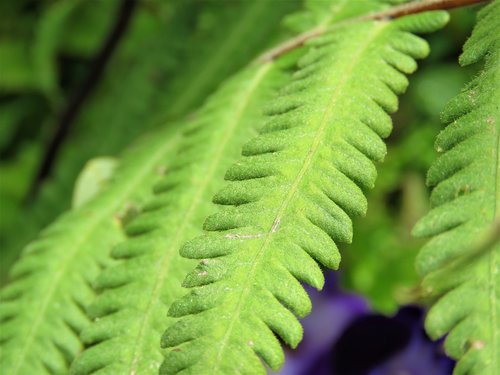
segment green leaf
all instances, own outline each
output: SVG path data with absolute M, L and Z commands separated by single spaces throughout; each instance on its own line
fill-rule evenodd
M 78 336 L 81 330 L 89 321 L 84 309 L 94 297 L 93 283 L 100 269 L 107 263 L 110 248 L 122 238 L 120 217 L 115 214 L 125 206 L 140 203 L 157 177 L 158 167 L 167 167 L 174 146 L 178 141 L 178 136 L 169 129 L 135 146 L 124 156 L 122 165 L 118 167 L 113 180 L 101 195 L 81 207 L 62 216 L 42 233 L 37 240 L 27 246 L 22 257 L 14 266 L 11 273 L 11 283 L 0 292 L 0 367 L 4 373 L 12 375 L 37 374 L 61 374 L 66 373 L 70 363 L 76 354 L 81 351 L 82 345 Z
M 420 236 L 433 236 L 422 249 L 417 260 L 417 267 L 423 278 L 423 292 L 437 299 L 429 312 L 425 326 L 432 337 L 437 338 L 447 334 L 445 345 L 446 352 L 458 361 L 454 374 L 483 375 L 496 375 L 500 368 L 500 241 L 487 241 L 493 226 L 498 225 L 500 201 L 500 1 L 496 0 L 482 10 L 478 16 L 478 23 L 466 44 L 460 62 L 466 65 L 485 60 L 483 72 L 469 83 L 463 92 L 449 103 L 441 117 L 447 126 L 438 137 L 435 148 L 442 154 L 434 163 L 428 173 L 428 184 L 434 187 L 431 197 L 432 210 L 415 226 L 414 233 Z
M 376 176 L 375 162 L 384 159 L 386 148 L 381 138 L 389 135 L 392 125 L 388 114 L 397 110 L 397 95 L 405 90 L 408 82 L 405 75 L 416 70 L 415 58 L 423 58 L 429 53 L 427 43 L 412 33 L 433 31 L 443 26 L 449 18 L 446 13 L 438 12 L 403 18 L 393 22 L 383 21 L 356 23 L 336 27 L 309 43 L 309 52 L 301 60 L 292 81 L 282 89 L 280 95 L 266 108 L 267 120 L 257 136 L 243 146 L 243 158 L 226 171 L 227 185 L 215 195 L 214 202 L 220 205 L 219 211 L 206 219 L 204 226 L 206 234 L 187 242 L 180 251 L 184 257 L 202 260 L 197 268 L 186 277 L 184 285 L 192 291 L 172 304 L 168 315 L 180 318 L 163 336 L 163 346 L 170 348 L 161 369 L 162 374 L 206 374 L 265 373 L 261 359 L 274 371 L 283 364 L 283 353 L 278 338 L 295 348 L 302 338 L 302 328 L 297 319 L 310 313 L 311 303 L 300 281 L 320 289 L 324 281 L 320 265 L 337 269 L 340 259 L 336 243 L 349 243 L 352 238 L 351 217 L 365 214 L 366 202 L 363 191 L 373 186 Z
M 38 87 L 42 92 L 52 99 L 57 99 L 59 89 L 57 59 L 57 54 L 69 17 L 78 7 L 81 2 L 80 0 L 75 0 L 71 1 L 64 1 L 55 3 L 47 9 L 38 23 L 32 50 L 32 59 Z
M 17 92 L 25 90 L 35 90 L 37 87 L 36 78 L 30 61 L 29 50 L 29 42 L 15 39 L 2 39 L 0 42 L 0 73 L 0 89 L 2 93 L 9 92 Z

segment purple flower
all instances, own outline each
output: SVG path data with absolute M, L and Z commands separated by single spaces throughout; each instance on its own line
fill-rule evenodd
M 441 348 L 441 343 L 432 342 L 426 335 L 423 329 L 423 311 L 420 307 L 409 306 L 401 308 L 394 317 L 388 317 L 370 312 L 367 302 L 361 297 L 340 291 L 333 271 L 326 274 L 326 288 L 322 293 L 309 289 L 314 308 L 311 315 L 303 320 L 305 334 L 304 339 L 296 350 L 287 352 L 287 358 L 284 368 L 280 371 L 281 375 L 446 375 L 452 374 L 453 361 L 445 357 Z

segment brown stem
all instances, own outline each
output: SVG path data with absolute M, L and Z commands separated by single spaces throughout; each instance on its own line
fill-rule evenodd
M 359 18 L 362 20 L 373 20 L 392 19 L 397 18 L 411 14 L 421 13 L 422 12 L 436 10 L 444 10 L 476 4 L 487 0 L 425 0 L 423 1 L 416 1 L 396 6 L 387 10 L 362 17 Z
M 434 10 L 444 10 L 481 3 L 490 0 L 424 0 L 420 1 L 416 1 L 400 5 L 383 11 L 347 19 L 336 24 L 336 26 L 351 23 L 370 20 L 384 20 L 393 19 L 408 15 Z M 309 40 L 322 34 L 328 30 L 328 27 L 320 26 L 301 34 L 294 38 L 289 40 L 261 55 L 256 61 L 260 63 L 265 63 L 273 60 L 292 50 L 301 46 Z
M 322 26 L 323 27 L 318 27 L 301 34 L 294 38 L 289 40 L 266 52 L 259 57 L 256 61 L 263 63 L 271 61 L 284 54 L 290 51 L 303 45 L 308 40 L 320 35 L 326 31 L 326 27 Z

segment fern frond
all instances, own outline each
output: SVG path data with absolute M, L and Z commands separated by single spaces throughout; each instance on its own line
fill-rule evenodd
M 0 292 L 0 368 L 3 373 L 11 375 L 37 374 L 61 374 L 66 373 L 72 360 L 82 348 L 79 336 L 80 331 L 89 321 L 84 310 L 94 297 L 92 283 L 107 260 L 111 246 L 123 238 L 120 221 L 125 220 L 127 206 L 139 204 L 157 177 L 157 168 L 166 166 L 178 137 L 172 130 L 159 132 L 153 139 L 148 139 L 129 151 L 123 158 L 123 163 L 116 171 L 106 190 L 95 199 L 78 209 L 64 215 L 44 231 L 38 239 L 26 247 L 22 257 L 15 265 L 11 273 L 12 282 Z
M 213 207 L 210 199 L 223 182 L 224 172 L 233 161 L 237 159 L 243 142 L 257 133 L 255 127 L 259 123 L 261 104 L 269 100 L 275 86 L 281 84 L 282 74 L 272 63 L 247 69 L 232 79 L 215 94 L 196 115 L 195 119 L 184 132 L 184 137 L 170 171 L 155 187 L 155 194 L 144 206 L 144 211 L 125 229 L 130 238 L 112 251 L 113 257 L 118 261 L 117 265 L 106 269 L 98 279 L 97 285 L 101 292 L 96 301 L 89 309 L 91 316 L 96 320 L 81 334 L 88 348 L 73 362 L 72 374 L 156 374 L 163 359 L 160 345 L 160 335 L 171 322 L 165 320 L 167 309 L 171 302 L 182 295 L 181 279 L 194 265 L 191 260 L 182 258 L 178 253 L 181 245 L 188 239 L 200 234 L 203 220 Z
M 445 108 L 442 117 L 447 126 L 438 136 L 436 144 L 437 150 L 443 153 L 433 164 L 428 173 L 428 183 L 434 187 L 431 197 L 432 210 L 415 226 L 414 233 L 420 236 L 433 236 L 422 249 L 417 260 L 417 267 L 423 278 L 423 291 L 438 298 L 429 313 L 426 322 L 426 327 L 431 336 L 435 338 L 448 334 L 445 344 L 446 351 L 458 361 L 454 374 L 483 375 L 498 375 L 500 367 L 500 242 L 486 244 L 485 251 L 477 251 L 486 234 L 500 217 L 500 26 L 500 1 L 496 0 L 479 12 L 478 23 L 466 44 L 460 61 L 464 66 L 485 59 L 484 70 Z
M 169 310 L 170 316 L 182 318 L 167 330 L 163 338 L 163 346 L 170 348 L 161 369 L 161 374 L 209 374 L 266 373 L 260 358 L 276 371 L 283 363 L 283 353 L 276 335 L 294 348 L 302 338 L 302 329 L 297 319 L 308 314 L 311 308 L 309 299 L 300 282 L 305 282 L 319 289 L 324 285 L 320 265 L 337 269 L 340 259 L 336 243 L 352 241 L 351 217 L 365 214 L 367 202 L 362 191 L 373 186 L 376 174 L 373 162 L 384 159 L 385 146 L 381 138 L 389 135 L 392 125 L 388 113 L 397 110 L 397 95 L 405 90 L 408 82 L 404 74 L 416 70 L 415 58 L 426 57 L 429 45 L 412 33 L 433 31 L 447 22 L 447 13 L 438 12 L 403 18 L 396 21 L 367 22 L 341 26 L 309 43 L 309 51 L 300 61 L 300 69 L 267 109 L 268 119 L 257 137 L 245 144 L 242 159 L 228 170 L 224 178 L 230 182 L 214 196 L 214 202 L 221 206 L 219 212 L 207 218 L 203 227 L 208 233 L 188 242 L 180 251 L 184 257 L 202 260 L 197 268 L 186 277 L 184 285 L 192 291 L 174 303 Z

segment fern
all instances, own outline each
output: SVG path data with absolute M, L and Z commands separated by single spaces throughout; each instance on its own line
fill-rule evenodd
M 394 21 L 362 22 L 339 27 L 311 42 L 308 53 L 300 62 L 300 69 L 267 109 L 268 119 L 257 137 L 244 145 L 242 159 L 227 171 L 225 178 L 231 182 L 214 196 L 214 202 L 222 206 L 219 212 L 207 218 L 203 228 L 209 233 L 188 242 L 180 251 L 187 258 L 202 259 L 197 268 L 186 277 L 183 285 L 192 288 L 191 293 L 173 303 L 169 311 L 171 317 L 182 317 L 163 336 L 163 346 L 169 348 L 160 373 L 219 374 L 264 373 L 259 356 L 275 371 L 283 363 L 283 353 L 274 333 L 294 348 L 302 338 L 302 330 L 297 318 L 307 315 L 311 308 L 310 301 L 299 280 L 320 289 L 324 283 L 320 265 L 337 269 L 340 259 L 335 243 L 350 242 L 352 237 L 351 216 L 362 215 L 366 210 L 366 200 L 362 191 L 373 186 L 376 175 L 373 161 L 383 160 L 386 147 L 380 138 L 388 135 L 392 129 L 389 114 L 397 109 L 397 95 L 405 90 L 407 81 L 403 73 L 412 73 L 416 67 L 414 59 L 427 56 L 428 44 L 411 33 L 432 31 L 442 26 L 447 20 L 447 14 L 438 12 L 409 17 Z
M 496 0 L 479 13 L 479 20 L 470 39 L 466 42 L 460 61 L 463 66 L 485 60 L 484 70 L 466 88 L 462 93 L 448 104 L 442 116 L 447 126 L 438 137 L 436 144 L 438 151 L 443 153 L 428 171 L 428 183 L 434 187 L 431 197 L 432 210 L 415 226 L 415 235 L 433 237 L 421 250 L 417 262 L 418 271 L 424 276 L 423 290 L 432 296 L 439 297 L 431 309 L 427 318 L 426 327 L 432 337 L 437 338 L 449 333 L 445 343 L 446 350 L 453 357 L 459 360 L 454 374 L 496 375 L 500 370 L 500 273 L 499 268 L 500 242 L 482 243 L 483 239 L 499 219 L 500 191 L 500 110 L 500 1 Z
M 5 374 L 61 374 L 66 372 L 69 364 L 82 347 L 78 336 L 81 330 L 88 322 L 84 309 L 94 297 L 92 283 L 100 269 L 107 261 L 108 249 L 122 238 L 119 222 L 126 219 L 127 212 L 126 207 L 138 204 L 146 194 L 157 174 L 157 168 L 163 167 L 179 138 L 170 130 L 160 132 L 155 138 L 144 141 L 130 150 L 123 160 L 123 165 L 116 170 L 113 180 L 103 194 L 88 204 L 63 216 L 41 234 L 40 238 L 25 248 L 24 255 L 11 271 L 12 282 L 1 291 L 0 320 L 0 367 Z
M 321 289 L 324 283 L 322 267 L 338 269 L 341 249 L 352 241 L 354 220 L 365 215 L 368 203 L 365 194 L 376 183 L 376 165 L 387 153 L 383 139 L 392 132 L 391 114 L 398 108 L 398 97 L 409 85 L 406 77 L 429 52 L 428 44 L 416 35 L 440 29 L 448 19 L 447 12 L 423 12 L 475 3 L 481 0 L 425 0 L 393 7 L 405 0 L 304 0 L 304 10 L 295 13 L 299 0 L 235 1 L 228 3 L 147 0 L 138 2 L 132 26 L 92 100 L 85 104 L 55 163 L 55 172 L 24 220 L 13 220 L 4 228 L 18 228 L 7 244 L 24 243 L 36 224 L 69 204 L 71 182 L 90 156 L 118 152 L 130 139 L 173 118 L 185 117 L 180 130 L 173 123 L 127 151 L 122 158 L 106 157 L 89 162 L 75 184 L 72 210 L 57 219 L 30 244 L 12 270 L 10 284 L 0 291 L 0 372 L 13 375 L 30 374 L 260 374 L 279 369 L 285 359 L 281 342 L 295 348 L 302 339 L 301 319 L 313 309 L 303 283 Z M 458 359 L 456 374 L 494 375 L 500 366 L 498 317 L 499 193 L 499 146 L 500 0 L 496 0 L 479 14 L 479 21 L 459 60 L 465 65 L 485 61 L 484 69 L 447 108 L 442 116 L 448 124 L 436 143 L 443 155 L 428 172 L 428 183 L 434 186 L 431 212 L 416 226 L 415 233 L 432 237 L 417 259 L 424 292 L 434 298 L 426 329 L 437 338 L 449 333 L 445 346 L 449 354 Z M 11 58 L 25 64 L 3 80 L 20 94 L 2 99 L 0 112 L 24 119 L 47 117 L 49 106 L 19 117 L 26 109 L 27 88 L 38 89 L 36 104 L 45 95 L 55 108 L 72 87 L 65 80 L 96 47 L 105 30 L 106 13 L 115 6 L 103 0 L 91 6 L 80 0 L 65 5 L 43 1 L 28 10 L 24 5 L 1 5 L 9 14 L 21 14 L 27 28 L 9 20 L 8 27 L 21 33 L 9 35 L 2 49 L 13 50 Z M 33 144 L 33 161 L 43 147 L 36 132 L 16 130 L 7 117 L 8 129 L 0 132 L 1 156 L 12 158 L 3 163 L 19 170 L 16 148 L 28 140 Z M 370 232 L 363 245 L 378 251 L 404 219 L 382 222 L 383 236 Z M 297 35 L 250 62 L 262 48 L 285 37 L 277 21 L 290 12 L 284 23 Z M 31 64 L 20 47 L 34 38 L 30 31 L 35 23 L 41 31 Z M 421 132 L 413 153 L 404 151 L 403 159 L 415 157 L 422 162 Z M 394 202 L 376 202 L 374 206 L 387 218 Z M 80 56 L 59 72 L 60 54 Z M 16 172 L 11 174 L 26 187 L 28 179 Z M 4 222 L 22 210 L 11 201 L 12 211 Z M 374 287 L 386 291 L 383 276 Z M 83 32 L 92 21 L 98 26 L 89 33 Z M 246 64 L 240 72 L 221 84 L 222 80 Z M 377 238 L 378 246 L 372 246 L 368 237 Z M 407 269 L 398 261 L 399 274 Z M 401 118 L 414 116 L 402 110 Z M 403 208 L 402 218 L 412 210 Z M 203 107 L 191 112 L 203 100 Z
M 210 198 L 219 187 L 225 170 L 238 155 L 243 141 L 255 133 L 254 125 L 258 123 L 261 104 L 269 99 L 275 85 L 281 83 L 282 75 L 279 70 L 269 64 L 246 70 L 232 79 L 217 92 L 196 115 L 196 120 L 183 132 L 184 137 L 170 171 L 155 187 L 155 194 L 144 206 L 143 212 L 126 229 L 130 239 L 114 249 L 112 253 L 118 264 L 105 270 L 98 279 L 97 285 L 101 292 L 95 303 L 88 309 L 95 322 L 84 331 L 82 337 L 88 347 L 72 365 L 72 373 L 77 374 L 101 373 L 106 374 L 147 374 L 156 372 L 163 358 L 159 347 L 160 335 L 169 323 L 164 320 L 167 309 L 172 300 L 182 295 L 180 281 L 185 273 L 194 266 L 192 262 L 179 256 L 178 249 L 183 242 L 199 233 L 203 218 L 211 211 Z

